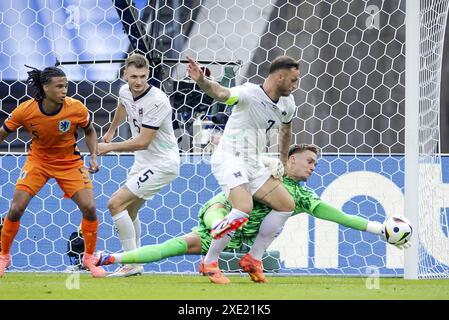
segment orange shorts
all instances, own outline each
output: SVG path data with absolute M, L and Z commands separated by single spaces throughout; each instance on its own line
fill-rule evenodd
M 30 193 L 35 196 L 39 191 L 47 182 L 50 178 L 54 178 L 60 187 L 64 192 L 64 198 L 70 198 L 77 192 L 83 189 L 93 189 L 92 183 L 87 170 L 81 161 L 79 167 L 66 169 L 62 168 L 56 168 L 47 164 L 42 164 L 36 161 L 27 160 L 22 169 L 16 184 L 16 189 L 25 191 Z

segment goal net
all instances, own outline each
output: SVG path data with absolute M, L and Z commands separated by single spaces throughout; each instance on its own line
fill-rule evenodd
M 157 244 L 189 232 L 198 222 L 198 212 L 202 205 L 221 190 L 210 170 L 209 158 L 215 147 L 231 110 L 202 94 L 187 77 L 185 58 L 190 56 L 200 61 L 212 78 L 229 87 L 249 81 L 260 84 L 267 75 L 270 62 L 278 55 L 288 55 L 300 61 L 301 84 L 294 94 L 298 109 L 292 123 L 294 143 L 315 143 L 322 151 L 317 168 L 306 184 L 324 200 L 347 213 L 382 222 L 386 216 L 404 213 L 405 69 L 405 0 L 368 1 L 261 0 L 245 1 L 223 0 L 192 1 L 170 0 L 131 1 L 83 0 L 61 2 L 16 0 L 1 2 L 0 40 L 2 47 L 0 92 L 2 100 L 0 116 L 1 123 L 19 103 L 29 98 L 24 82 L 26 75 L 25 63 L 39 68 L 57 64 L 69 75 L 69 95 L 81 100 L 90 110 L 99 136 L 105 133 L 113 116 L 119 88 L 122 84 L 123 59 L 136 49 L 150 57 L 153 84 L 159 86 L 169 95 L 173 108 L 173 123 L 181 152 L 181 175 L 144 206 L 139 215 L 142 225 L 141 245 Z M 402 276 L 404 272 L 404 253 L 376 236 L 312 217 L 304 213 L 290 218 L 282 232 L 269 248 L 265 259 L 276 273 L 301 274 Z M 32 201 L 21 221 L 21 228 L 12 247 L 12 271 L 64 271 L 70 263 L 66 253 L 68 239 L 80 224 L 81 214 L 73 202 L 62 199 L 62 192 L 52 179 Z M 133 161 L 133 154 L 111 154 L 100 158 L 101 170 L 92 176 L 97 210 L 100 222 L 97 249 L 114 252 L 122 250 L 106 205 L 108 199 L 124 182 Z M 0 147 L 1 160 L 0 212 L 5 215 L 10 205 L 15 185 L 31 138 L 21 130 L 10 135 Z M 435 130 L 432 121 L 438 121 L 439 71 L 442 49 L 430 47 L 426 67 L 432 73 L 428 87 L 422 87 L 421 98 L 429 100 L 429 116 L 423 108 L 422 114 L 431 131 Z M 145 265 L 146 272 L 198 272 L 199 255 L 185 255 Z M 434 37 L 428 44 L 443 43 L 447 7 L 434 7 L 435 19 L 427 19 L 426 30 Z M 435 261 L 444 271 L 448 263 L 437 258 L 442 247 L 428 252 L 429 272 L 436 272 Z M 222 256 L 222 267 L 229 271 L 238 271 L 232 254 Z M 120 127 L 115 141 L 129 139 L 130 131 L 126 123 Z M 267 153 L 277 154 L 277 134 L 272 133 Z M 443 225 L 447 242 L 447 222 L 434 212 L 433 221 Z M 437 134 L 432 131 L 432 146 L 438 146 Z M 79 147 L 87 152 L 84 141 L 80 138 Z M 434 229 L 426 232 L 427 239 L 432 239 Z M 429 147 L 431 159 L 436 148 Z
M 410 27 L 409 32 L 413 28 L 418 31 L 417 36 L 410 36 L 410 41 L 407 53 L 407 72 L 410 78 L 407 83 L 408 87 L 406 117 L 408 123 L 406 145 L 406 165 L 411 174 L 407 173 L 408 183 L 406 187 L 406 209 L 417 228 L 412 250 L 407 251 L 405 277 L 414 279 L 421 278 L 435 278 L 448 277 L 449 259 L 446 253 L 449 249 L 447 203 L 448 190 L 444 171 L 447 164 L 447 159 L 441 155 L 442 145 L 440 138 L 441 123 L 440 118 L 442 68 L 443 52 L 449 2 L 421 0 L 417 3 L 411 4 L 408 11 Z

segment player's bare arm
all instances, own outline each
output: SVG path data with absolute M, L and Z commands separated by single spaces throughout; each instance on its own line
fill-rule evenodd
M 220 102 L 226 102 L 232 94 L 229 89 L 220 85 L 219 83 L 210 80 L 206 78 L 203 71 L 197 62 L 188 56 L 187 58 L 189 62 L 188 67 L 188 71 L 189 75 L 193 80 L 197 82 L 198 86 L 209 96 Z
M 148 128 L 142 127 L 140 133 L 136 138 L 127 140 L 122 142 L 112 143 L 98 143 L 98 155 L 103 155 L 113 151 L 118 152 L 130 152 L 147 149 L 150 144 L 154 138 L 156 134 L 157 130 Z
M 102 138 L 103 142 L 107 143 L 111 142 L 115 134 L 117 129 L 121 123 L 125 120 L 126 116 L 126 110 L 124 106 L 120 103 L 119 103 L 115 112 L 113 119 L 109 128 Z
M 85 138 L 86 144 L 90 153 L 89 167 L 88 170 L 89 172 L 94 173 L 99 171 L 99 166 L 97 160 L 97 135 L 92 123 L 85 129 L 84 128 Z
M 280 160 L 284 166 L 286 165 L 288 158 L 288 151 L 290 146 L 292 131 L 291 127 L 291 123 L 287 123 L 289 124 L 282 124 L 280 128 L 279 140 L 279 144 Z

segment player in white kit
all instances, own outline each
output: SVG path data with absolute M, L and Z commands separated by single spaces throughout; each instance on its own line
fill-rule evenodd
M 232 238 L 234 231 L 246 223 L 253 206 L 253 197 L 273 209 L 267 217 L 268 221 L 264 230 L 260 230 L 257 243 L 253 247 L 250 254 L 245 255 L 240 262 L 240 266 L 246 271 L 257 267 L 266 248 L 272 241 L 294 209 L 294 201 L 281 182 L 282 174 L 275 179 L 264 165 L 261 155 L 267 146 L 266 135 L 269 130 L 280 129 L 279 138 L 280 166 L 286 164 L 291 138 L 291 121 L 296 109 L 292 91 L 296 89 L 299 81 L 299 63 L 289 56 L 279 56 L 271 63 L 269 74 L 262 85 L 248 83 L 230 89 L 206 78 L 197 62 L 189 57 L 188 74 L 206 94 L 218 101 L 234 106 L 218 146 L 211 159 L 212 171 L 234 209 L 221 221 L 213 227 L 211 233 L 214 239 L 207 254 L 199 267 L 213 282 L 223 284 L 227 283 L 218 267 L 218 256 Z
M 152 199 L 157 192 L 176 178 L 179 174 L 180 158 L 177 144 L 172 125 L 172 108 L 168 98 L 163 91 L 148 84 L 149 70 L 149 62 L 143 55 L 133 54 L 125 62 L 125 76 L 128 82 L 119 90 L 119 103 L 110 127 L 103 137 L 104 143 L 98 143 L 98 154 L 103 155 L 109 152 L 134 152 L 135 157 L 133 165 L 128 174 L 126 184 L 112 195 L 107 204 L 123 247 L 125 251 L 133 250 L 140 246 L 141 229 L 138 211 L 146 200 Z M 133 138 L 122 142 L 111 142 L 119 125 L 123 122 L 127 115 Z M 122 277 L 141 274 L 143 270 L 143 265 L 125 265 L 120 267 L 110 276 L 115 277 Z

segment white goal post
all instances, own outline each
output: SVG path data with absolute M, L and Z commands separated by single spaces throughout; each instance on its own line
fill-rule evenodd
M 406 78 L 405 139 L 405 214 L 410 220 L 414 228 L 414 235 L 411 242 L 412 246 L 405 253 L 404 278 L 409 279 L 434 278 L 449 278 L 449 243 L 447 231 L 447 217 L 440 212 L 448 205 L 448 186 L 443 183 L 441 149 L 440 124 L 440 100 L 441 86 L 443 50 L 447 20 L 449 1 L 434 1 L 428 0 L 412 1 L 408 0 L 406 4 Z

